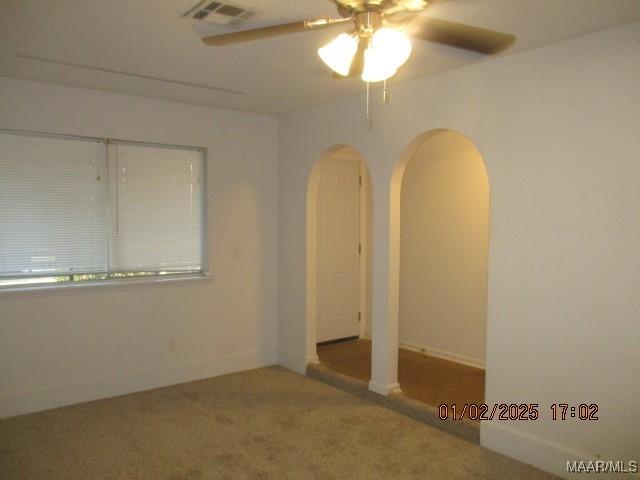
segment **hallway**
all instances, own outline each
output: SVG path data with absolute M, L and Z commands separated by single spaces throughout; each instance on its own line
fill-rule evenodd
M 451 404 L 484 403 L 485 371 L 401 348 L 399 348 L 399 368 L 398 377 L 402 391 L 406 396 L 435 407 L 443 403 Z M 370 381 L 371 365 L 371 342 L 367 340 L 354 340 L 345 342 L 318 345 L 317 350 L 320 362 L 327 367 L 338 372 L 366 382 Z

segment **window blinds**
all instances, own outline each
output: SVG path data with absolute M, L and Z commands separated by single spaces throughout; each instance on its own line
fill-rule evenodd
M 194 271 L 202 269 L 202 253 L 203 153 L 193 150 L 126 144 L 115 144 L 111 149 L 109 168 L 115 173 L 112 177 L 113 185 L 110 252 L 111 270 L 115 272 L 138 271 Z
M 100 278 L 121 273 L 169 273 L 203 271 L 203 252 L 205 180 L 204 152 L 195 149 L 117 142 L 104 142 L 91 139 L 26 135 L 0 132 L 0 279 L 9 278 L 104 273 Z
M 92 140 L 41 137 L 0 133 L 0 276 L 21 276 L 50 275 L 89 272 L 103 272 L 107 270 L 107 211 L 106 152 L 104 143 Z

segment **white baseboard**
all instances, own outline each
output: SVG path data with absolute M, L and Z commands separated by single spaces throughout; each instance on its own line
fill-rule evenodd
M 375 393 L 386 396 L 395 393 L 400 393 L 401 391 L 399 383 L 395 383 L 386 385 L 384 385 L 377 383 L 372 380 L 369 383 L 369 390 Z
M 522 432 L 517 431 L 502 423 L 494 421 L 490 422 L 482 422 L 480 434 L 482 446 L 540 469 L 566 479 L 585 478 L 595 478 L 590 475 L 570 473 L 567 470 L 567 461 L 580 461 L 599 460 L 596 455 L 577 451 L 568 447 Z M 626 474 L 623 478 L 640 479 L 640 474 Z M 615 475 L 605 475 L 612 478 L 619 478 Z
M 306 357 L 302 354 L 298 354 L 282 349 L 278 349 L 278 364 L 283 367 L 303 375 L 306 375 L 306 367 L 308 363 L 316 363 L 319 361 L 317 355 L 313 357 Z
M 402 348 L 431 356 L 473 367 L 485 370 L 485 364 L 483 361 L 476 358 L 466 356 L 418 345 L 406 342 L 400 341 L 398 346 Z
M 199 361 L 162 368 L 119 375 L 103 376 L 66 384 L 11 392 L 0 394 L 0 418 L 25 414 L 83 402 L 131 393 L 233 373 L 262 367 L 274 364 L 274 355 L 256 351 L 203 359 Z

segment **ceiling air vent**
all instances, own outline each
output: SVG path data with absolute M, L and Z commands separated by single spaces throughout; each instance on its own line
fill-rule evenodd
M 253 16 L 256 12 L 247 10 L 241 7 L 216 1 L 204 0 L 199 3 L 185 14 L 184 17 L 219 25 L 236 25 L 241 23 Z

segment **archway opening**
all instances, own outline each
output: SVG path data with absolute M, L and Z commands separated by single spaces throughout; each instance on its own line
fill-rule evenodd
M 370 354 L 360 362 L 346 362 L 347 370 L 343 368 L 345 347 L 348 351 L 370 349 L 371 259 L 370 249 L 371 225 L 371 185 L 369 172 L 364 158 L 353 148 L 341 145 L 330 148 L 315 164 L 309 178 L 307 198 L 307 362 L 319 361 L 329 368 L 359 379 L 368 380 L 370 376 Z
M 410 146 L 394 175 L 392 187 L 392 237 L 392 247 L 398 251 L 391 253 L 391 268 L 396 268 L 398 337 L 398 379 L 403 393 L 411 398 L 436 407 L 442 404 L 476 404 L 484 402 L 486 336 L 489 221 L 489 183 L 483 159 L 474 144 L 462 134 L 449 130 L 436 130 L 421 136 Z

